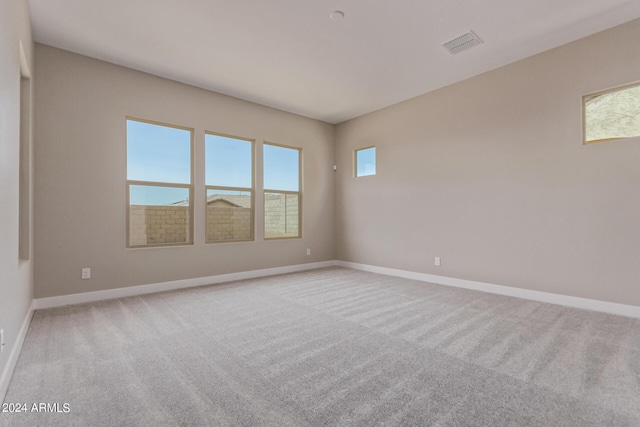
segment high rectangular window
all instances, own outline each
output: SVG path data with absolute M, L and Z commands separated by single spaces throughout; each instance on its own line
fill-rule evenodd
M 206 226 L 206 242 L 210 243 L 246 241 L 253 240 L 254 236 L 254 144 L 254 140 L 216 134 L 207 132 L 205 136 Z
M 137 119 L 126 118 L 127 180 L 127 247 L 137 247 L 192 244 L 193 240 L 193 212 L 192 206 L 193 184 L 192 173 L 193 133 L 192 129 Z
M 358 177 L 367 176 L 376 174 L 376 147 L 367 147 L 355 151 L 355 176 Z
M 619 139 L 625 139 L 640 136 L 640 83 L 633 84 L 583 96 L 583 111 L 584 143 L 589 144 Z
M 301 237 L 301 175 L 302 171 L 301 164 L 301 148 L 288 147 L 269 143 L 264 143 L 263 149 L 264 197 L 264 211 L 265 239 L 292 238 Z

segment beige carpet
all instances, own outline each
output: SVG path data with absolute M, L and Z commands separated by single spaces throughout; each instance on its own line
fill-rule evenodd
M 373 425 L 460 426 L 640 426 L 640 320 L 632 319 L 339 268 L 331 268 L 246 281 L 39 311 L 35 313 L 5 403 L 26 403 L 30 410 L 33 403 L 68 404 L 69 413 L 0 413 L 1 426 L 149 426 L 164 425 L 223 426 L 369 426 Z

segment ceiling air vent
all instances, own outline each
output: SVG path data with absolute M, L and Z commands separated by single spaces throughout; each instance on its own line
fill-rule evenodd
M 481 39 L 472 31 L 468 32 L 450 41 L 443 44 L 442 46 L 446 49 L 452 54 L 456 54 L 460 52 L 468 49 L 483 43 Z

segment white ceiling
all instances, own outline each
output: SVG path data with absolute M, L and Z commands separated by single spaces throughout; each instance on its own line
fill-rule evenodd
M 242 0 L 29 0 L 35 41 L 207 89 L 332 123 L 338 123 L 413 97 L 640 17 L 640 0 Z M 456 55 L 450 55 L 440 45 L 472 29 L 485 43 Z M 344 20 L 335 23 L 328 16 L 335 9 L 345 13 Z

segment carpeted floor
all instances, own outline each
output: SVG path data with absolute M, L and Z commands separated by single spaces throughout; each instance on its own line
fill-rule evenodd
M 640 320 L 586 311 L 339 268 L 331 268 L 226 284 L 39 311 L 35 314 L 4 403 L 42 403 L 59 404 L 60 413 L 0 413 L 1 426 L 155 426 L 159 425 L 236 426 L 631 426 L 640 426 Z

